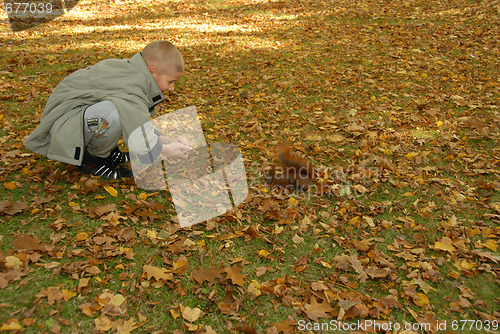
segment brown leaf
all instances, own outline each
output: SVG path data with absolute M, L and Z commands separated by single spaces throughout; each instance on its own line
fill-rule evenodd
M 116 208 L 117 207 L 113 204 L 106 204 L 108 205 L 104 205 L 98 206 L 92 209 L 89 208 L 89 217 L 90 215 L 92 219 L 93 217 L 92 213 L 93 214 L 99 217 L 110 212 L 114 211 Z
M 354 247 L 358 250 L 362 252 L 365 252 L 369 250 L 371 246 L 371 245 L 370 241 L 366 240 L 359 241 L 355 239 L 352 239 L 351 241 Z
M 230 267 L 226 267 L 225 269 L 226 275 L 227 273 L 226 279 L 231 279 L 232 283 L 240 286 L 244 286 L 244 281 L 246 277 L 240 273 L 242 269 L 236 266 L 232 266 Z
M 157 281 L 164 280 L 162 281 L 167 281 L 173 279 L 173 274 L 169 271 L 163 268 L 149 265 L 144 265 L 143 268 L 143 277 L 146 277 L 149 281 L 152 277 L 153 278 Z
M 325 301 L 321 303 L 317 303 L 317 302 L 314 296 L 311 297 L 311 302 L 310 304 L 306 304 L 303 308 L 304 313 L 306 314 L 308 318 L 314 321 L 318 321 L 318 318 L 330 318 L 333 316 L 327 313 L 329 313 L 334 311 L 335 310 L 331 307 L 329 303 Z
M 261 237 L 259 231 L 258 227 L 252 225 L 252 226 L 247 227 L 244 231 L 245 233 L 249 235 L 253 238 L 259 238 Z
M 250 327 L 248 324 L 239 324 L 235 326 L 234 329 L 239 331 L 242 332 L 252 334 L 258 334 L 255 328 L 254 327 Z
M 370 312 L 368 308 L 363 304 L 362 303 L 358 303 L 345 312 L 344 317 L 344 319 L 347 319 L 359 317 L 366 317 Z
M 275 271 L 275 269 L 271 267 L 258 267 L 256 270 L 256 276 L 259 277 L 263 275 L 268 271 Z
M 208 270 L 203 269 L 192 271 L 191 276 L 194 280 L 196 280 L 199 284 L 203 284 L 204 281 L 213 282 L 215 282 L 217 278 L 220 278 L 222 273 L 224 272 L 224 269 L 221 269 L 214 267 L 207 269 Z
M 122 325 L 117 326 L 117 334 L 128 334 L 132 332 L 139 327 L 141 325 L 135 322 L 134 318 L 130 318 L 130 319 L 124 321 Z
M 339 269 L 348 271 L 353 270 L 359 274 L 359 278 L 361 282 L 365 282 L 368 277 L 362 266 L 361 262 L 358 259 L 356 254 L 349 256 L 342 254 L 343 255 L 338 255 L 333 258 L 332 261 L 333 266 Z
M 49 288 L 42 289 L 39 293 L 35 295 L 35 297 L 40 298 L 46 297 L 49 305 L 53 305 L 55 302 L 64 300 L 65 298 L 64 294 L 60 291 L 59 287 L 47 287 Z
M 290 319 L 288 319 L 281 323 L 275 322 L 274 321 L 273 325 L 276 329 L 278 332 L 289 333 L 293 330 L 293 329 L 298 323 L 297 321 Z
M 0 213 L 3 213 L 12 216 L 25 210 L 28 206 L 26 202 L 20 201 L 13 202 L 9 200 L 3 200 L 1 201 L 0 202 Z

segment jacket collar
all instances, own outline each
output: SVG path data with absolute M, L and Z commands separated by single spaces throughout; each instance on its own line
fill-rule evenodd
M 139 52 L 129 59 L 129 63 L 133 65 L 133 66 L 141 71 L 146 77 L 150 79 L 147 84 L 148 86 L 148 91 L 146 92 L 148 95 L 150 107 L 157 105 L 165 100 L 165 95 L 161 91 L 149 70 L 143 58 L 141 53 Z

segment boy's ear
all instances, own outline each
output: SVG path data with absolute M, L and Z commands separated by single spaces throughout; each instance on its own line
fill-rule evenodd
M 156 67 L 152 66 L 148 66 L 148 68 L 151 74 L 155 74 L 157 71 Z

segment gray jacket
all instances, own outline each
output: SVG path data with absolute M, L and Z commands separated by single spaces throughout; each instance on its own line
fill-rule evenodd
M 164 101 L 165 97 L 147 67 L 140 53 L 136 53 L 132 58 L 120 60 L 114 59 L 104 60 L 90 67 L 76 71 L 65 78 L 58 84 L 48 100 L 41 117 L 39 126 L 25 139 L 24 145 L 33 152 L 46 156 L 50 159 L 57 160 L 75 165 L 80 165 L 83 158 L 84 149 L 83 116 L 86 107 L 105 100 L 112 101 L 118 110 L 122 127 L 122 137 L 127 146 L 130 133 L 150 121 L 150 111 L 154 110 L 154 106 Z

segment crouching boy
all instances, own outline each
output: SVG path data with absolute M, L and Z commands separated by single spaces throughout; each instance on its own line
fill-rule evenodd
M 156 159 L 161 153 L 166 158 L 186 158 L 190 147 L 185 138 L 166 138 L 152 128 L 146 128 L 153 133 L 143 136 L 148 139 L 129 144 L 129 136 L 137 129 L 147 123 L 155 113 L 155 106 L 165 100 L 164 92 L 174 90 L 174 84 L 182 76 L 184 69 L 183 57 L 174 45 L 166 41 L 156 41 L 147 45 L 143 50 L 129 59 L 118 60 L 112 59 L 104 60 L 90 67 L 76 71 L 65 78 L 58 84 L 48 100 L 41 117 L 39 126 L 25 139 L 24 145 L 32 151 L 52 159 L 75 165 L 80 172 L 97 176 L 107 179 L 117 179 L 131 177 L 133 172 L 126 165 L 130 158 L 128 154 L 120 151 L 117 146 L 120 139 L 128 146 L 133 143 L 135 153 L 146 160 Z

